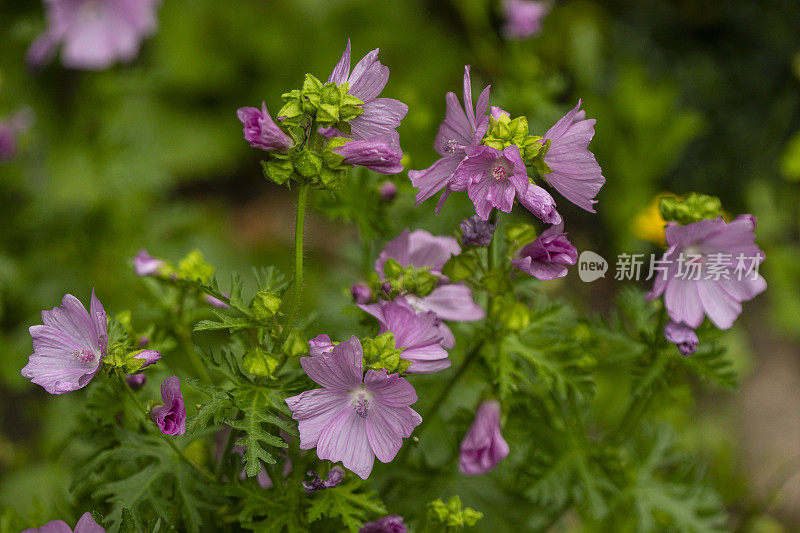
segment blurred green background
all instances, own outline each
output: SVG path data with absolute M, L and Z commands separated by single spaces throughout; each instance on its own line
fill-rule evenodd
M 749 305 L 727 339 L 743 379 L 739 393 L 703 393 L 694 405 L 683 403 L 683 439 L 708 462 L 712 479 L 731 512 L 731 528 L 747 531 L 793 531 L 800 526 L 800 244 L 800 194 L 800 3 L 792 0 L 626 0 L 557 2 L 540 35 L 518 43 L 500 38 L 501 3 L 488 0 L 237 0 L 163 0 L 157 33 L 145 42 L 137 61 L 97 73 L 65 70 L 57 60 L 38 73 L 25 68 L 27 46 L 44 27 L 42 4 L 33 0 L 1 0 L 0 5 L 0 119 L 26 107 L 36 116 L 14 160 L 0 165 L 0 414 L 0 503 L 35 521 L 60 505 L 73 465 L 60 453 L 81 402 L 75 395 L 53 399 L 18 374 L 32 350 L 27 328 L 69 291 L 85 301 L 93 286 L 109 311 L 133 310 L 146 298 L 129 262 L 140 247 L 174 261 L 198 247 L 220 273 L 273 263 L 288 272 L 294 201 L 287 191 L 268 184 L 259 173 L 259 152 L 244 143 L 235 109 L 265 101 L 272 112 L 278 110 L 281 93 L 299 85 L 306 71 L 325 79 L 350 37 L 355 59 L 377 46 L 392 75 L 383 95 L 407 102 L 410 110 L 399 132 L 411 168 L 425 168 L 437 157 L 431 144 L 444 113 L 444 92 L 459 92 L 464 64 L 473 65 L 473 86 L 492 83 L 492 103 L 528 117 L 533 131 L 542 133 L 581 97 L 588 116 L 598 118 L 593 149 L 606 177 L 596 217 L 560 202 L 573 242 L 610 258 L 618 252 L 650 252 L 658 249 L 638 236 L 633 220 L 660 191 L 718 194 L 729 213 L 751 212 L 759 218 L 758 241 L 768 256 L 762 270 L 771 288 Z M 345 219 L 331 223 L 318 209 L 309 222 L 308 279 L 305 308 L 319 310 L 308 333 L 357 327 L 358 314 L 346 311 L 348 286 L 363 276 L 380 244 L 364 251 L 355 225 Z M 404 172 L 393 178 L 402 191 L 368 236 L 389 239 L 407 225 L 449 234 L 471 209 L 466 198 L 453 198 L 439 217 L 433 217 L 433 201 L 414 209 L 412 189 Z M 586 286 L 572 272 L 558 290 L 590 313 L 603 313 L 622 284 L 609 278 Z M 322 208 L 329 199 L 318 195 L 314 202 Z

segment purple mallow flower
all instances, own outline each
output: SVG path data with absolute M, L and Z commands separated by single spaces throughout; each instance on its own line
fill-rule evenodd
M 666 340 L 676 345 L 681 354 L 685 356 L 691 355 L 696 351 L 699 341 L 697 336 L 694 330 L 685 324 L 669 321 L 664 328 L 664 335 Z
M 351 54 L 350 39 L 340 59 L 326 82 L 338 84 L 349 83 L 348 93 L 363 101 L 363 113 L 349 122 L 352 134 L 348 135 L 336 130 L 326 130 L 325 134 L 331 136 L 349 137 L 356 140 L 367 141 L 388 137 L 394 140 L 396 149 L 399 151 L 397 128 L 408 111 L 408 107 L 398 100 L 378 97 L 388 81 L 389 69 L 378 60 L 379 49 L 372 50 L 359 61 L 350 72 Z M 401 171 L 401 166 L 397 171 L 383 173 L 395 173 Z
M 465 148 L 466 157 L 456 170 L 450 185 L 451 190 L 466 190 L 476 209 L 476 214 L 486 221 L 494 207 L 506 213 L 511 212 L 516 197 L 528 210 L 547 223 L 557 223 L 562 220 L 555 208 L 555 203 L 550 195 L 545 190 L 529 181 L 526 166 L 522 160 L 518 146 L 512 145 L 500 150 L 484 145 Z
M 302 483 L 305 493 L 314 493 L 324 489 L 336 487 L 343 481 L 345 473 L 341 467 L 334 466 L 329 471 L 325 480 L 322 480 L 315 471 L 308 471 L 306 474 L 312 478 L 308 481 L 303 481 Z
M 95 376 L 106 353 L 108 340 L 106 312 L 92 290 L 90 312 L 88 312 L 78 299 L 68 293 L 63 297 L 62 306 L 42 312 L 43 325 L 32 326 L 29 330 L 33 340 L 34 353 L 29 357 L 29 362 L 22 370 L 22 376 L 43 387 L 51 394 L 62 394 L 82 388 Z
M 403 438 L 408 438 L 423 419 L 409 406 L 418 401 L 413 385 L 397 374 L 388 375 L 385 371 L 363 370 L 363 354 L 360 342 L 355 336 L 335 346 L 330 353 L 300 359 L 301 365 L 311 379 L 324 388 L 309 390 L 285 400 L 293 414 L 293 418 L 299 422 L 300 448 L 306 450 L 316 447 L 318 458 L 341 463 L 365 480 L 372 470 L 375 457 L 384 462 L 390 462 L 401 448 Z
M 36 68 L 51 60 L 59 44 L 62 44 L 62 63 L 65 67 L 86 70 L 104 70 L 117 61 L 131 61 L 137 56 L 141 41 L 155 31 L 157 26 L 156 12 L 161 0 L 44 0 L 48 27 L 30 46 L 27 56 L 28 63 Z
M 493 237 L 497 224 L 484 220 L 475 214 L 474 216 L 464 220 L 459 224 L 462 231 L 462 242 L 464 245 L 479 246 L 489 246 Z
M 505 0 L 503 7 L 506 23 L 503 29 L 503 33 L 506 38 L 516 40 L 523 40 L 528 38 L 541 32 L 542 22 L 551 9 L 551 4 L 544 2 L 529 0 Z
M 494 469 L 509 453 L 509 447 L 501 434 L 500 417 L 501 413 L 500 404 L 494 400 L 486 400 L 479 406 L 473 423 L 460 445 L 459 470 L 466 475 L 484 474 Z
M 186 410 L 183 397 L 180 390 L 180 378 L 173 376 L 164 379 L 161 386 L 161 392 L 163 404 L 152 408 L 150 415 L 163 434 L 168 435 L 183 435 L 185 431 Z
M 543 161 L 552 169 L 544 177 L 550 185 L 571 202 L 590 212 L 595 212 L 593 205 L 596 201 L 595 197 L 605 181 L 600 168 L 588 146 L 594 135 L 595 119 L 585 119 L 585 111 L 579 109 L 581 105 L 580 99 L 576 106 L 547 131 L 542 142 L 549 140 L 550 144 Z
M 125 377 L 125 381 L 130 388 L 135 391 L 138 390 L 144 386 L 146 382 L 146 375 L 139 373 L 135 374 L 131 374 Z
M 52 521 L 36 529 L 32 528 L 23 530 L 22 533 L 106 533 L 106 530 L 95 522 L 91 514 L 86 511 L 81 517 L 76 525 L 74 530 L 70 528 L 68 524 L 61 520 Z
M 431 273 L 441 276 L 441 270 L 451 255 L 461 254 L 461 249 L 456 239 L 448 236 L 435 236 L 424 230 L 410 231 L 406 228 L 400 235 L 388 243 L 377 259 L 375 269 L 380 276 L 384 275 L 383 267 L 387 259 L 392 258 L 402 266 L 412 265 L 417 268 L 430 268 Z M 473 321 L 483 319 L 486 313 L 472 298 L 469 288 L 462 284 L 449 284 L 449 279 L 441 277 L 437 287 L 428 295 L 423 298 L 405 294 L 402 298 L 417 310 L 425 312 L 432 310 L 440 319 L 454 321 Z M 448 328 L 446 337 L 453 337 Z
M 141 249 L 133 259 L 133 265 L 135 274 L 139 276 L 150 276 L 158 274 L 161 268 L 167 264 L 163 261 L 152 256 L 145 249 Z
M 401 516 L 397 515 L 389 515 L 378 519 L 378 520 L 366 523 L 359 529 L 359 533 L 406 533 L 408 530 Z
M 518 254 L 518 258 L 512 260 L 512 265 L 536 278 L 543 280 L 550 280 L 566 276 L 568 265 L 574 265 L 578 257 L 576 248 L 572 245 L 563 232 L 563 222 L 547 229 L 531 243 L 523 247 Z
M 237 116 L 244 126 L 243 131 L 245 140 L 253 147 L 262 149 L 268 151 L 279 151 L 284 152 L 294 145 L 293 140 L 282 130 L 278 127 L 272 119 L 267 109 L 265 102 L 262 102 L 262 110 L 252 107 L 243 107 L 238 109 Z
M 432 373 L 448 368 L 451 364 L 445 346 L 452 347 L 454 343 L 451 333 L 449 338 L 445 338 L 440 327 L 440 321 L 436 314 L 431 312 L 419 313 L 402 300 L 358 306 L 363 310 L 375 317 L 380 325 L 380 334 L 390 331 L 394 337 L 396 349 L 401 349 L 401 357 L 412 362 L 408 369 L 408 373 Z
M 647 299 L 655 299 L 663 293 L 665 306 L 672 321 L 684 324 L 694 330 L 700 326 L 705 315 L 720 329 L 730 328 L 742 310 L 741 302 L 750 300 L 767 288 L 766 282 L 757 269 L 766 256 L 755 243 L 756 218 L 751 215 L 741 215 L 728 224 L 721 218 L 702 220 L 686 225 L 668 224 L 665 231 L 668 248 L 661 260 L 652 291 L 647 295 Z
M 143 350 L 133 355 L 133 358 L 142 360 L 144 362 L 140 368 L 141 370 L 155 363 L 162 358 L 160 352 L 153 350 Z
M 489 117 L 485 115 L 488 107 L 490 86 L 485 87 L 479 96 L 475 107 L 473 110 L 470 71 L 470 66 L 465 66 L 463 89 L 464 108 L 460 105 L 457 97 L 452 91 L 446 94 L 446 116 L 438 131 L 433 147 L 442 157 L 427 169 L 419 171 L 411 170 L 408 174 L 413 186 L 419 189 L 416 198 L 416 206 L 445 188 L 436 209 L 437 214 L 449 195 L 451 183 L 457 168 L 466 155 L 465 148 L 479 146 L 489 127 Z
M 404 170 L 400 162 L 403 154 L 399 144 L 399 138 L 395 135 L 384 134 L 373 137 L 367 140 L 350 140 L 340 147 L 334 149 L 335 152 L 344 157 L 343 164 L 362 166 L 380 174 L 396 174 Z

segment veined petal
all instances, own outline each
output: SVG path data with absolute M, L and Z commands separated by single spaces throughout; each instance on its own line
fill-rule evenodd
M 368 370 L 364 378 L 365 390 L 387 406 L 392 407 L 407 407 L 415 403 L 418 398 L 415 390 L 411 383 L 397 374 L 388 375 L 385 370 L 378 371 L 372 370 Z
M 343 465 L 363 479 L 367 479 L 372 469 L 375 456 L 368 439 L 366 425 L 366 419 L 358 415 L 355 409 L 347 409 L 338 414 L 321 432 L 317 446 L 317 454 L 320 459 L 325 459 L 335 462 L 341 461 Z
M 327 81 L 329 83 L 333 83 L 340 85 L 346 82 L 349 76 L 351 59 L 351 43 L 349 37 L 348 39 L 346 47 L 338 63 L 337 63 Z
M 327 388 L 342 390 L 352 390 L 360 386 L 362 381 L 363 354 L 360 341 L 353 335 L 351 338 L 335 346 L 330 353 L 318 355 L 314 357 L 304 357 L 300 359 L 301 365 L 309 377 L 317 383 Z
M 375 49 L 364 56 L 354 68 L 348 80 L 350 83 L 348 93 L 358 98 L 366 103 L 374 100 L 381 92 L 388 81 L 389 75 L 389 68 L 383 65 L 377 60 L 379 49 Z
M 421 417 L 412 409 L 408 407 L 397 408 L 384 405 L 379 401 L 372 405 L 367 415 L 366 422 L 367 436 L 372 449 L 376 457 L 382 462 L 387 463 L 392 461 L 402 446 L 402 438 L 409 438 L 415 427 L 421 423 Z
M 292 411 L 292 418 L 298 421 L 299 432 L 301 441 L 300 448 L 305 450 L 316 447 L 321 433 L 329 423 L 346 410 L 352 411 L 350 392 L 327 389 L 313 389 L 284 400 Z

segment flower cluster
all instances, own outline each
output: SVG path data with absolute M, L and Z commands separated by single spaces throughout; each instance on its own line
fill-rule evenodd
M 273 120 L 264 102 L 260 108 L 245 107 L 238 109 L 238 116 L 243 124 L 244 137 L 250 145 L 268 152 L 268 159 L 263 162 L 265 176 L 279 185 L 293 180 L 321 188 L 338 189 L 346 183 L 348 169 L 353 166 L 361 166 L 382 174 L 396 174 L 403 169 L 400 162 L 402 154 L 396 129 L 408 111 L 407 106 L 395 99 L 379 97 L 389 78 L 389 69 L 378 60 L 378 49 L 369 52 L 351 69 L 351 47 L 349 39 L 345 51 L 325 83 L 310 74 L 306 75 L 302 88 L 282 94 L 284 104 L 277 114 L 278 124 Z
M 754 268 L 753 275 L 741 275 L 742 264 L 735 258 L 744 257 L 752 258 L 757 268 L 766 256 L 755 243 L 756 218 L 751 214 L 741 215 L 729 223 L 717 214 L 722 210 L 718 200 L 691 194 L 685 201 L 670 199 L 662 203 L 662 215 L 668 222 L 665 231 L 668 248 L 661 261 L 665 266 L 656 279 L 647 299 L 655 299 L 663 294 L 665 306 L 670 319 L 663 332 L 667 340 L 675 344 L 684 356 L 693 353 L 699 343 L 695 331 L 707 316 L 718 329 L 729 329 L 743 309 L 741 303 L 751 300 L 766 289 L 766 281 Z M 697 271 L 697 276 L 687 276 L 681 270 L 684 255 L 698 259 L 692 262 Z M 712 263 L 715 272 L 709 273 Z M 681 224 L 675 219 L 689 223 Z

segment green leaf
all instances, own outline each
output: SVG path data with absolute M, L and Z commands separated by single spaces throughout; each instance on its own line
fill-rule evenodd
M 319 491 L 312 496 L 307 512 L 308 521 L 312 523 L 318 521 L 324 517 L 329 518 L 338 518 L 341 522 L 350 532 L 355 533 L 360 529 L 364 522 L 387 514 L 387 510 L 382 503 L 377 499 L 375 491 L 360 492 L 359 490 L 364 484 L 360 481 L 353 480 L 342 484 L 336 487 Z
M 249 318 L 232 317 L 218 310 L 212 310 L 212 312 L 219 320 L 203 320 L 197 323 L 194 327 L 194 331 L 210 331 L 227 330 L 232 333 L 246 329 L 261 327 L 262 325 L 259 321 Z
M 128 508 L 122 508 L 121 521 L 118 531 L 118 533 L 138 533 L 136 526 L 135 521 L 131 512 Z
M 197 406 L 198 411 L 190 420 L 187 426 L 187 433 L 192 435 L 207 428 L 211 424 L 218 426 L 225 420 L 231 416 L 234 409 L 232 398 L 228 390 L 219 387 L 208 385 L 201 381 L 189 378 L 185 382 L 191 387 L 207 396 L 209 400 Z
M 228 424 L 235 429 L 244 432 L 244 436 L 237 442 L 246 447 L 244 458 L 246 472 L 248 477 L 255 476 L 261 471 L 262 466 L 261 461 L 272 465 L 277 461 L 267 447 L 278 448 L 285 448 L 289 445 L 277 434 L 280 429 L 294 435 L 298 434 L 295 425 L 288 420 L 290 413 L 279 390 L 253 384 L 242 385 L 233 392 L 234 402 L 243 414 L 242 418 L 235 420 L 229 419 Z M 265 424 L 270 427 L 273 432 L 268 432 L 265 428 Z

